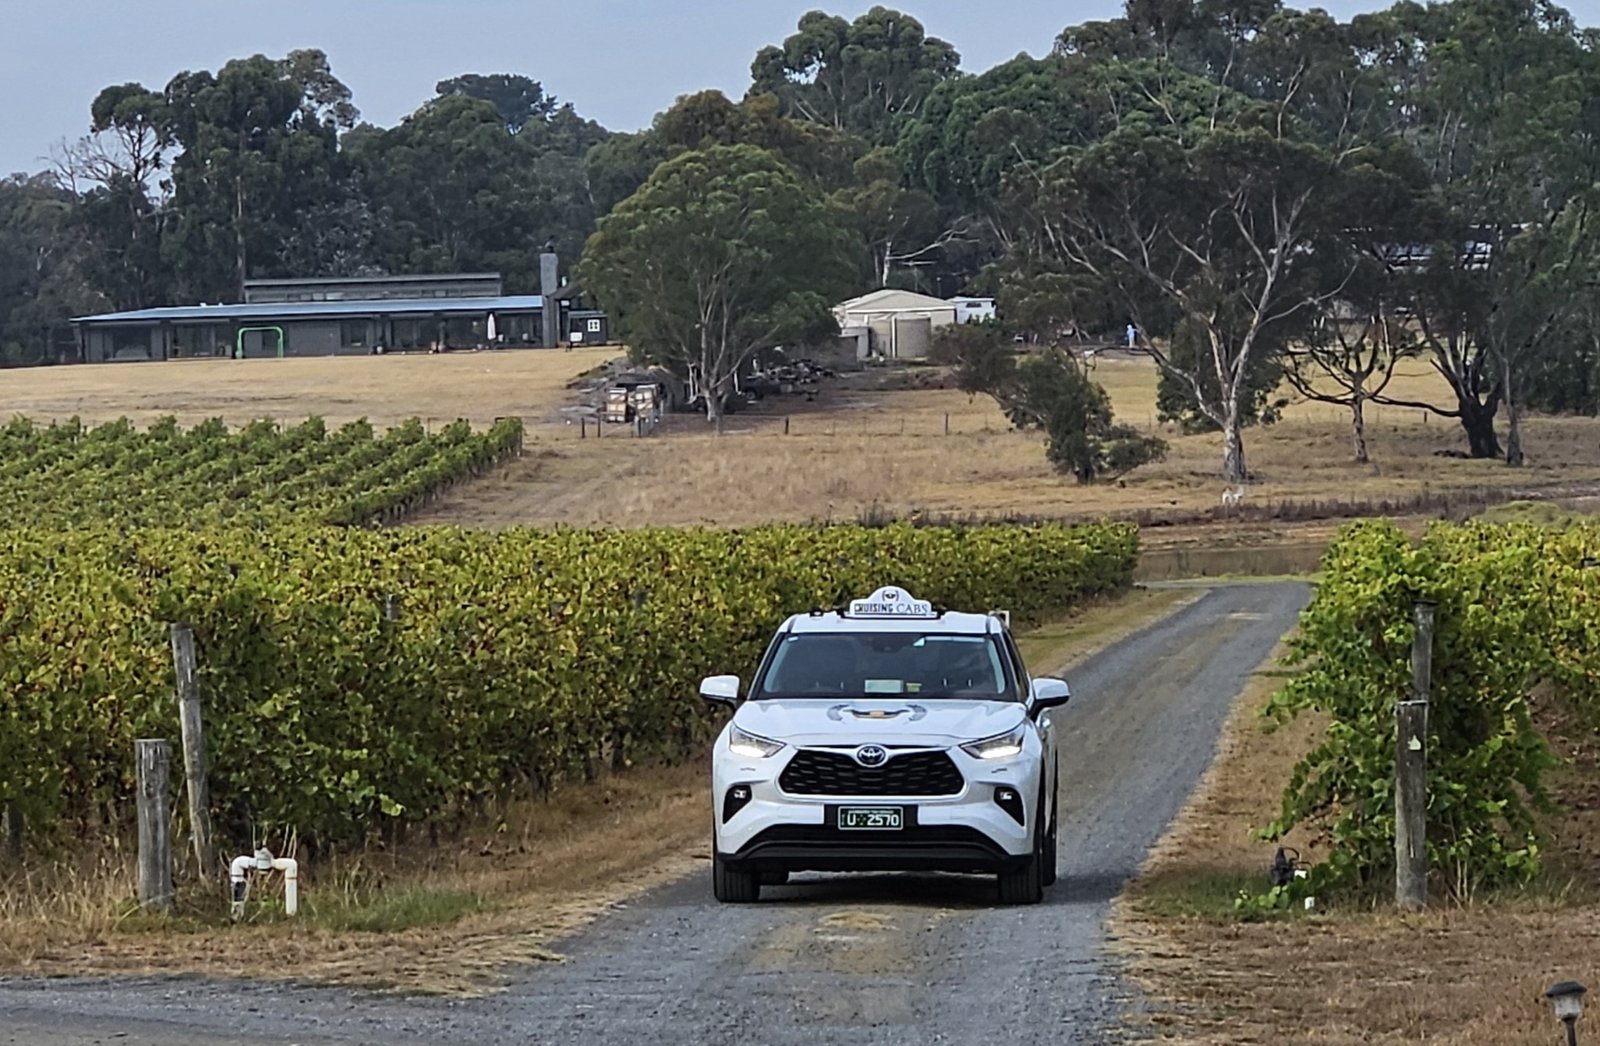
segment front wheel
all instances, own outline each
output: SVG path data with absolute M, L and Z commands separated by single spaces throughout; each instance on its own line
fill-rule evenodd
M 1057 833 L 1054 813 L 1043 844 L 1043 851 L 1041 855 L 1042 865 L 1042 884 L 1047 887 L 1055 884 L 1058 880 Z
M 1056 783 L 1050 806 L 1049 825 L 1042 844 L 1042 880 L 1044 887 L 1053 886 L 1058 880 L 1057 831 L 1059 805 L 1059 779 L 1058 772 L 1053 772 L 1052 778 Z M 1056 771 L 1059 765 L 1057 760 Z
M 1034 849 L 1024 862 L 1014 870 L 1002 871 L 998 876 L 1000 903 L 1007 905 L 1037 904 L 1043 899 L 1043 885 L 1044 863 L 1041 853 L 1040 840 L 1036 834 Z
M 758 900 L 761 886 L 759 873 L 745 870 L 728 864 L 719 856 L 713 856 L 713 889 L 716 900 L 725 903 L 752 903 Z

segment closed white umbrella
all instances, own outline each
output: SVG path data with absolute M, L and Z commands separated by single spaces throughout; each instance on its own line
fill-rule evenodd
M 487 320 L 487 339 L 492 344 L 497 341 L 497 322 L 494 313 L 489 313 Z

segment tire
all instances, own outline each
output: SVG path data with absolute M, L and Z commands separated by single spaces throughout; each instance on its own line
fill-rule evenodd
M 1042 870 L 1040 857 L 1037 848 L 1016 871 L 1002 871 L 998 876 L 1000 902 L 1004 905 L 1038 904 L 1043 898 Z
M 1053 886 L 1058 880 L 1057 828 L 1059 807 L 1059 776 L 1056 775 L 1057 791 L 1051 806 L 1049 827 L 1042 848 L 1042 882 L 1045 887 Z
M 1041 877 L 1042 885 L 1047 887 L 1052 886 L 1058 881 L 1057 834 L 1054 813 L 1043 844 L 1041 857 L 1042 861 Z
M 786 871 L 765 871 L 758 874 L 760 886 L 783 886 L 789 882 L 790 873 Z
M 719 856 L 713 856 L 713 889 L 716 900 L 723 903 L 753 903 L 759 899 L 761 884 L 759 874 L 728 864 Z
M 1035 904 L 1042 901 L 1047 862 L 1053 866 L 1053 848 L 1048 859 L 1045 852 L 1045 833 L 1036 829 L 1032 854 L 1015 871 L 1002 871 L 998 876 L 1000 902 L 1005 905 Z M 1040 802 L 1035 807 L 1036 813 L 1043 813 L 1043 791 L 1041 786 Z

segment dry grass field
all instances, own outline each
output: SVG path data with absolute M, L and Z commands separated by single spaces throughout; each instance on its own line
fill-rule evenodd
M 869 372 L 826 387 L 814 403 L 797 396 L 770 398 L 755 411 L 729 417 L 720 436 L 694 415 L 674 415 L 656 435 L 641 440 L 610 426 L 601 439 L 560 412 L 573 401 L 568 382 L 617 354 L 604 350 L 524 352 L 83 366 L 0 371 L 0 415 L 146 422 L 170 413 L 186 424 L 217 415 L 235 424 L 263 416 L 287 420 L 319 413 L 332 423 L 364 416 L 381 426 L 416 415 L 440 423 L 461 416 L 483 425 L 502 415 L 521 415 L 529 424 L 526 454 L 492 476 L 456 490 L 416 521 L 481 525 L 746 525 L 779 520 L 854 519 L 865 513 L 1072 518 L 1119 511 L 1192 516 L 1220 509 L 1220 439 L 1213 435 L 1184 436 L 1154 420 L 1156 370 L 1144 358 L 1102 358 L 1093 376 L 1108 389 L 1120 419 L 1168 439 L 1169 457 L 1118 482 L 1082 487 L 1049 469 L 1040 437 L 1013 431 L 992 401 L 940 387 L 940 373 L 925 368 L 898 376 L 917 388 L 887 387 L 896 372 Z M 1527 423 L 1528 467 L 1436 457 L 1433 452 L 1464 447 L 1459 425 L 1414 409 L 1369 407 L 1368 433 L 1373 465 L 1353 463 L 1347 414 L 1339 407 L 1298 402 L 1279 424 L 1247 432 L 1248 507 L 1389 499 L 1397 503 L 1454 490 L 1600 490 L 1600 421 L 1533 417 Z M 1247 543 L 1279 539 L 1282 523 L 1225 517 L 1208 529 L 1153 535 L 1153 540 Z M 1390 391 L 1409 398 L 1446 399 L 1439 377 L 1418 362 L 1403 373 Z
M 1386 910 L 1337 908 L 1264 921 L 1241 921 L 1231 913 L 1231 899 L 1240 887 L 1264 892 L 1274 848 L 1251 834 L 1275 815 L 1281 786 L 1298 758 L 1315 743 L 1320 724 L 1306 720 L 1263 736 L 1258 715 L 1283 675 L 1269 663 L 1239 700 L 1210 772 L 1118 908 L 1112 928 L 1128 972 L 1145 993 L 1144 1031 L 1162 1042 L 1192 1046 L 1236 1046 L 1288 1042 L 1333 1046 L 1434 1042 L 1456 1046 L 1541 1046 L 1561 1040 L 1542 991 L 1561 979 L 1589 980 L 1600 965 L 1600 893 L 1594 888 L 1600 864 L 1600 791 L 1594 727 L 1568 721 L 1547 699 L 1538 715 L 1556 750 L 1573 764 L 1554 784 L 1567 813 L 1552 823 L 1546 877 L 1523 895 L 1496 897 L 1477 904 L 1402 916 Z M 1302 832 L 1286 840 L 1313 861 L 1320 853 Z
M 65 420 L 75 415 L 90 423 L 126 417 L 141 425 L 172 414 L 185 426 L 214 416 L 236 425 L 264 417 L 293 422 L 317 414 L 334 424 L 365 417 L 381 428 L 414 417 L 444 422 L 463 417 L 482 427 L 500 416 L 523 416 L 531 428 L 561 423 L 549 414 L 565 400 L 568 381 L 618 355 L 615 349 L 585 349 L 566 352 L 478 352 L 424 355 L 227 360 L 179 360 L 166 362 L 49 367 L 0 371 L 0 420 L 18 414 L 42 421 Z
M 1083 487 L 1052 472 L 1039 437 L 1013 431 L 992 401 L 938 388 L 903 391 L 829 390 L 812 405 L 794 397 L 766 401 L 760 411 L 727 418 L 721 436 L 707 431 L 703 421 L 676 417 L 669 433 L 642 440 L 618 436 L 582 441 L 570 430 L 540 441 L 523 460 L 439 503 L 422 521 L 457 521 L 493 526 L 527 522 L 617 526 L 705 524 L 746 525 L 776 520 L 851 519 L 874 507 L 886 513 L 1071 516 L 1139 510 L 1185 514 L 1219 507 L 1221 442 L 1215 435 L 1184 436 L 1154 421 L 1156 373 L 1148 360 L 1102 360 L 1094 376 L 1106 386 L 1121 419 L 1169 440 L 1169 457 L 1115 482 Z M 1464 448 L 1459 426 L 1421 411 L 1381 407 L 1368 408 L 1368 436 L 1373 465 L 1354 464 L 1346 414 L 1338 407 L 1302 402 L 1289 408 L 1282 423 L 1247 433 L 1247 461 L 1256 478 L 1247 494 L 1248 504 L 1366 499 L 1406 500 L 1455 489 L 1501 488 L 1536 489 L 1567 485 L 1580 489 L 1600 481 L 1600 424 L 1588 419 L 1531 418 L 1527 423 L 1528 466 L 1519 472 L 1492 461 L 1465 461 L 1433 456 L 1435 450 Z M 1397 395 L 1441 397 L 1442 383 L 1420 363 L 1395 382 Z

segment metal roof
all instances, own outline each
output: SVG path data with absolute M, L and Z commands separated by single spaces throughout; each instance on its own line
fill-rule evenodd
M 361 300 L 187 306 L 158 308 L 76 317 L 70 322 L 88 324 L 133 323 L 292 320 L 406 314 L 420 315 L 531 311 L 543 309 L 543 297 L 538 295 L 518 296 Z
M 499 272 L 466 272 L 411 275 L 388 275 L 345 277 L 301 277 L 248 279 L 244 281 L 245 288 L 271 288 L 307 285 L 381 285 L 387 283 L 430 283 L 470 281 L 498 281 L 503 278 Z

